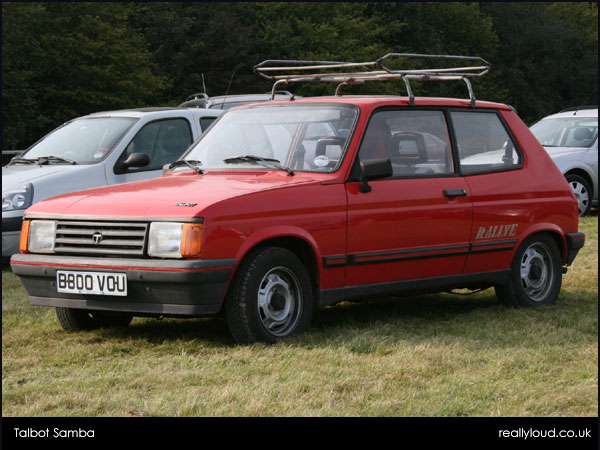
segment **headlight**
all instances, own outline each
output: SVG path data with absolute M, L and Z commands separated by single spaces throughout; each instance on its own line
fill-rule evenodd
M 3 192 L 2 195 L 2 211 L 7 211 L 25 209 L 32 205 L 33 193 L 33 185 L 30 183 L 24 185 L 15 187 Z
M 56 226 L 56 221 L 37 220 L 33 220 L 29 222 L 29 227 L 23 227 L 22 233 L 26 233 L 28 228 L 28 242 L 26 250 L 32 253 L 54 253 L 54 249 Z
M 201 256 L 202 242 L 202 225 L 197 224 L 166 222 L 153 222 L 150 226 L 148 248 L 148 256 L 167 258 L 197 258 Z

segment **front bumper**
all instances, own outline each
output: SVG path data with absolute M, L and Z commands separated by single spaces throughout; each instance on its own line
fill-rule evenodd
M 235 263 L 235 259 L 201 260 L 168 260 L 146 259 L 101 258 L 30 254 L 16 254 L 11 259 L 12 272 L 20 277 L 30 297 L 30 301 L 32 305 L 81 309 L 125 312 L 144 315 L 194 316 L 217 313 L 220 309 Z M 117 273 L 125 273 L 127 277 L 127 297 L 120 296 L 58 293 L 56 286 L 56 270 L 113 272 Z

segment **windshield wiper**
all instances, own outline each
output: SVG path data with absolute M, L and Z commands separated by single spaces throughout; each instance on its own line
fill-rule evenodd
M 37 160 L 38 159 L 30 159 L 18 157 L 15 157 L 10 160 L 9 165 L 16 163 L 20 163 L 31 164 L 35 163 Z
M 182 159 L 184 160 L 178 160 L 172 163 L 168 166 L 168 170 L 179 166 L 186 165 L 190 168 L 195 171 L 199 174 L 203 174 L 203 171 L 196 166 L 201 165 L 203 164 L 200 161 L 196 160 L 188 160 Z
M 225 159 L 222 161 L 228 164 L 239 163 L 244 163 L 242 162 L 258 164 L 262 163 L 263 166 L 267 168 L 275 168 L 286 171 L 291 177 L 295 174 L 291 168 L 282 165 L 279 160 L 271 158 L 266 158 L 253 155 L 246 155 L 244 156 L 234 157 Z
M 9 164 L 17 163 L 36 164 L 40 165 L 49 164 L 52 162 L 65 163 L 75 165 L 78 163 L 72 160 L 60 157 L 49 155 L 51 156 L 44 156 L 36 158 L 31 159 L 18 157 L 12 159 Z
M 74 161 L 69 159 L 68 159 L 51 155 L 47 156 L 44 156 L 37 158 L 36 163 L 41 166 L 41 165 L 46 164 L 51 164 L 51 162 L 65 163 L 73 165 L 75 165 L 78 163 Z

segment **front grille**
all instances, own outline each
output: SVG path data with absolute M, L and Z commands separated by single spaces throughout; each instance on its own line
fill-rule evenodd
M 144 254 L 148 223 L 99 222 L 77 221 L 58 221 L 56 230 L 55 247 L 55 253 L 74 255 L 96 255 L 119 256 L 143 256 Z

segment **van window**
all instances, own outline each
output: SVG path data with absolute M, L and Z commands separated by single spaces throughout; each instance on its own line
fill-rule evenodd
M 183 119 L 167 119 L 150 122 L 141 129 L 127 147 L 123 159 L 133 153 L 146 153 L 150 158 L 150 162 L 147 166 L 140 168 L 129 168 L 130 172 L 136 171 L 155 170 L 161 169 L 163 165 L 171 163 L 177 160 L 192 143 L 192 136 L 188 120 Z

